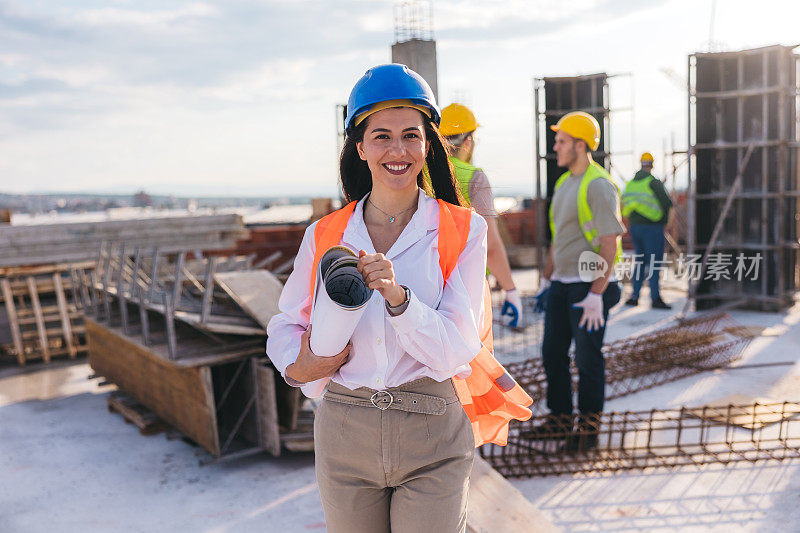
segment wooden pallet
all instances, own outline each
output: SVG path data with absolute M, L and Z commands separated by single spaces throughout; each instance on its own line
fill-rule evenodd
M 142 435 L 152 435 L 167 430 L 170 426 L 154 413 L 134 399 L 122 393 L 111 394 L 107 399 L 107 403 L 109 412 L 115 412 L 123 416 L 126 422 L 136 425 Z

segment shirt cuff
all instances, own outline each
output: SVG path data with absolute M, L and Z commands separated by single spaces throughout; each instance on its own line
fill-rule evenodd
M 388 320 L 399 334 L 405 334 L 410 333 L 418 329 L 423 320 L 424 314 L 424 305 L 414 295 L 413 291 L 409 290 L 409 297 L 405 311 L 395 316 L 389 315 Z

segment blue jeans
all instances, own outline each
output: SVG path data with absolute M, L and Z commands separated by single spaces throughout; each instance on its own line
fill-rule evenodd
M 572 306 L 587 297 L 591 283 L 565 283 L 553 281 L 549 290 L 545 319 L 542 349 L 543 364 L 547 379 L 547 406 L 553 415 L 572 415 L 573 406 L 569 351 L 573 338 L 575 342 L 575 364 L 579 373 L 578 392 L 578 408 L 581 414 L 599 413 L 603 410 L 605 391 L 605 363 L 602 351 L 605 330 L 605 326 L 591 332 L 587 331 L 586 327 L 577 327 L 584 310 Z M 621 293 L 618 282 L 610 282 L 603 295 L 603 317 L 607 320 L 609 310 L 619 302 Z
M 652 302 L 660 299 L 659 283 L 660 263 L 663 259 L 665 243 L 664 227 L 660 225 L 649 225 L 630 225 L 630 234 L 633 241 L 637 257 L 633 273 L 633 298 L 638 299 L 645 275 L 645 270 L 650 270 L 650 264 L 655 266 L 650 273 L 649 283 Z

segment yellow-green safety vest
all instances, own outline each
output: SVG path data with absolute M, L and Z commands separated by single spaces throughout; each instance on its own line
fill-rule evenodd
M 480 169 L 454 156 L 450 156 L 449 158 L 453 166 L 457 183 L 461 191 L 463 199 L 467 201 L 468 205 L 472 205 L 469 194 L 469 185 L 476 171 Z M 487 264 L 486 275 L 491 274 Z
M 656 222 L 662 218 L 664 213 L 661 205 L 650 186 L 651 180 L 656 179 L 651 175 L 642 179 L 629 181 L 622 196 L 622 212 L 623 216 L 628 217 L 634 212 L 636 212 L 649 220 Z
M 471 204 L 469 193 L 469 185 L 475 173 L 479 168 L 459 159 L 454 156 L 450 156 L 450 160 L 453 166 L 455 172 L 455 176 L 464 199 Z
M 577 197 L 578 214 L 579 224 L 586 239 L 596 254 L 600 252 L 600 245 L 598 232 L 594 224 L 593 216 L 588 201 L 588 187 L 590 183 L 596 179 L 603 178 L 608 180 L 619 191 L 618 187 L 611 179 L 608 173 L 597 163 L 592 161 L 584 175 L 579 186 Z M 554 243 L 556 238 L 555 224 L 553 214 L 553 208 L 551 203 L 549 214 L 549 221 L 552 238 Z M 572 174 L 568 171 L 559 177 L 555 185 L 554 194 Z M 622 251 L 621 240 L 617 241 L 617 249 L 614 260 L 614 265 L 622 258 Z

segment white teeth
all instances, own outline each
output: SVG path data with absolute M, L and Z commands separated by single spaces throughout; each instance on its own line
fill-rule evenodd
M 385 165 L 387 169 L 394 171 L 400 171 L 404 170 L 410 166 L 410 164 L 402 165 L 392 165 L 389 164 Z

